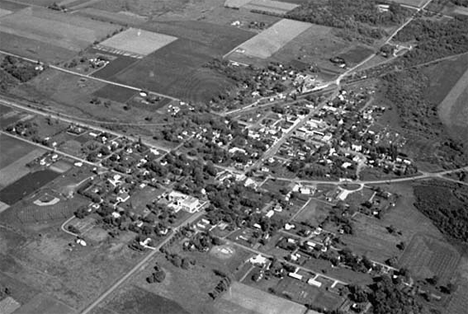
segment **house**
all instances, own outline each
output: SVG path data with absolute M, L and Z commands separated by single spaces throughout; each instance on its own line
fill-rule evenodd
M 306 282 L 310 285 L 315 286 L 319 288 L 322 286 L 322 283 L 312 278 L 311 278 Z

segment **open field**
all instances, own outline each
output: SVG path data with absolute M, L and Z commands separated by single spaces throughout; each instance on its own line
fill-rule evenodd
M 285 19 L 283 19 L 256 36 L 245 42 L 236 49 L 239 52 L 248 56 L 263 59 L 265 59 L 271 56 L 296 37 L 311 27 L 312 24 Z
M 116 54 L 116 59 L 112 61 L 103 68 L 97 70 L 96 72 L 92 73 L 92 76 L 99 78 L 106 79 L 108 79 L 129 67 L 138 61 L 139 60 L 131 57 L 121 55 L 117 56 Z M 99 53 L 99 51 L 94 49 L 91 51 L 95 51 Z M 106 54 L 111 54 L 107 52 L 106 52 Z
M 452 89 L 447 93 L 445 97 L 441 102 L 438 108 L 438 114 L 443 124 L 450 130 L 452 134 L 458 137 L 462 140 L 467 140 L 466 131 L 468 128 L 468 68 L 464 67 L 459 67 L 465 69 L 464 73 L 454 85 Z M 468 55 L 461 59 L 464 60 L 468 60 Z
M 420 7 L 429 0 L 394 0 L 392 1 L 400 4 L 412 6 L 416 7 Z
M 43 294 L 38 294 L 30 301 L 15 312 L 17 314 L 43 313 L 54 314 L 67 314 L 76 313 L 73 309 L 63 303 L 56 300 L 47 295 Z
M 362 61 L 368 57 L 373 53 L 373 49 L 372 49 L 368 47 L 358 45 L 352 47 L 348 50 L 338 55 L 338 56 L 342 58 L 350 65 L 357 64 Z
M 76 52 L 56 46 L 49 45 L 48 43 L 42 41 L 24 37 L 2 31 L 0 31 L 0 41 L 2 44 L 2 50 L 29 58 L 46 62 L 57 63 L 72 58 L 76 53 Z
M 129 12 L 122 11 L 120 12 L 111 12 L 103 10 L 89 7 L 76 11 L 77 15 L 83 16 L 103 21 L 115 23 L 123 25 L 139 25 L 147 21 L 146 17 L 133 14 L 125 14 Z
M 185 310 L 176 302 L 136 286 L 128 286 L 119 290 L 112 300 L 105 308 L 110 310 L 112 313 L 125 314 L 150 314 L 154 313 L 189 314 L 189 312 Z M 100 310 L 99 313 L 103 313 Z
M 133 90 L 119 86 L 113 85 L 107 85 L 93 93 L 93 95 L 102 98 L 122 103 L 125 103 L 136 94 L 135 90 Z
M 350 46 L 348 43 L 333 35 L 333 28 L 313 24 L 309 24 L 312 26 L 293 39 L 286 45 L 275 53 L 272 57 L 272 60 L 288 64 L 292 60 L 296 60 L 308 64 L 314 64 L 322 69 L 329 69 L 336 72 L 341 72 L 342 69 L 335 67 L 329 60 L 330 58 L 339 54 Z
M 97 40 L 102 40 L 109 34 L 119 30 L 117 26 L 80 17 L 62 14 L 45 9 L 35 7 L 24 9 L 0 19 L 0 31 L 11 34 L 42 42 L 50 45 L 77 52 L 87 47 Z
M 4 168 L 0 169 L 0 190 L 18 180 L 29 173 L 30 173 L 30 169 L 25 165 L 42 155 L 47 151 L 40 148 L 35 148 L 35 149 L 23 155 L 13 162 Z M 3 156 L 3 150 L 2 153 Z
M 176 37 L 156 33 L 134 28 L 130 28 L 100 43 L 99 46 L 101 46 L 123 52 L 122 54 L 129 53 L 133 53 L 138 55 L 145 56 L 159 49 L 176 40 Z
M 246 285 L 235 282 L 232 285 L 229 291 L 223 295 L 223 297 L 215 303 L 219 314 L 243 314 L 247 313 L 252 314 L 301 314 L 305 312 L 305 308 L 304 306 L 251 287 Z
M 459 253 L 453 248 L 445 243 L 429 237 L 419 236 L 415 236 L 399 261 L 399 265 L 409 269 L 413 275 L 422 279 L 430 278 L 436 275 L 440 278 L 440 283 L 448 283 L 456 269 L 460 259 Z
M 0 3 L 0 8 L 4 10 L 15 12 L 25 8 L 27 7 L 27 5 L 16 2 L 7 1 L 5 0 L 1 0 Z
M 210 100 L 213 96 L 231 86 L 232 82 L 226 78 L 208 69 L 201 66 L 211 60 L 216 54 L 211 48 L 192 41 L 180 39 L 162 48 L 133 65 L 128 69 L 115 76 L 115 79 L 123 83 L 127 83 L 171 96 L 194 101 L 205 101 Z
M 32 145 L 8 135 L 4 134 L 0 134 L 0 145 L 1 149 L 0 162 L 0 170 L 21 158 L 22 157 L 36 149 L 36 146 Z
M 240 7 L 247 10 L 253 10 L 265 12 L 282 15 L 298 7 L 298 5 L 285 2 L 266 0 L 253 0 Z
M 87 304 L 97 295 L 101 293 L 115 280 L 128 270 L 142 255 L 129 249 L 125 245 L 108 240 L 98 244 L 91 244 L 86 247 L 72 245 L 74 238 L 60 230 L 60 223 L 49 226 L 43 224 L 30 226 L 33 231 L 21 227 L 22 231 L 14 232 L 1 227 L 0 231 L 2 250 L 5 255 L 0 255 L 0 279 L 5 273 L 14 277 L 14 282 L 22 283 L 35 291 L 51 297 L 76 310 Z M 31 307 L 26 306 L 24 313 L 68 313 L 63 305 L 46 297 L 34 297 L 24 289 L 25 296 L 20 298 L 12 296 L 22 304 L 26 301 L 33 301 Z M 6 222 L 3 217 L 6 212 L 2 212 L 2 222 Z M 27 292 L 29 297 L 24 301 Z M 32 310 L 40 308 L 39 312 Z
M 313 199 L 312 198 L 297 216 L 293 219 L 298 222 L 307 222 L 312 224 L 316 226 L 320 223 L 327 217 L 329 213 L 329 209 L 327 209 L 325 205 L 321 202 Z

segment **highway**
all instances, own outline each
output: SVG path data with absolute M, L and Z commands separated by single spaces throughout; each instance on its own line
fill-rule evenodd
M 193 222 L 199 218 L 205 213 L 203 209 L 191 216 L 185 221 L 180 225 L 174 229 L 168 237 L 152 250 L 138 263 L 128 272 L 124 276 L 119 279 L 110 287 L 104 292 L 100 296 L 84 309 L 80 311 L 83 314 L 88 314 L 117 289 L 128 279 L 137 272 L 141 269 L 144 269 L 146 263 L 157 253 L 158 253 L 160 248 L 170 241 L 170 240 L 175 234 L 179 229 L 180 227 Z

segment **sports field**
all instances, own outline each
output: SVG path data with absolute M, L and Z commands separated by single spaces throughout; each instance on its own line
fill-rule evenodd
M 223 314 L 245 313 L 256 314 L 303 314 L 306 310 L 305 306 L 293 302 L 270 294 L 243 284 L 235 282 L 233 283 L 228 292 L 225 293 L 222 298 L 217 304 L 218 313 Z
M 99 46 L 110 48 L 119 51 L 145 56 L 159 49 L 176 40 L 177 38 L 172 36 L 156 33 L 134 28 L 130 28 L 100 43 Z
M 271 56 L 296 37 L 311 27 L 311 24 L 302 22 L 285 19 L 283 19 L 272 26 L 239 46 L 236 51 L 251 57 L 257 57 L 255 58 L 265 59 Z

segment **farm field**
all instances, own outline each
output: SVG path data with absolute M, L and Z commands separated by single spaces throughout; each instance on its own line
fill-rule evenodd
M 27 5 L 16 2 L 1 0 L 0 3 L 0 9 L 7 11 L 14 12 L 18 11 L 27 7 Z
M 97 47 L 101 47 L 113 49 L 117 52 L 125 55 L 126 53 L 139 55 L 143 57 L 163 47 L 176 40 L 176 37 L 156 33 L 134 28 L 130 28 L 100 43 Z
M 430 278 L 436 275 L 440 278 L 441 283 L 445 283 L 449 282 L 458 265 L 460 258 L 459 253 L 452 247 L 441 241 L 427 237 L 417 235 L 413 239 L 399 261 L 399 265 L 409 269 L 413 275 L 422 279 Z
M 0 31 L 6 33 L 42 42 L 49 45 L 72 51 L 77 52 L 87 47 L 97 40 L 101 40 L 109 34 L 116 31 L 120 28 L 114 25 L 74 16 L 60 14 L 44 8 L 31 7 L 19 11 L 13 14 L 5 16 L 0 19 Z
M 112 61 L 103 68 L 97 70 L 96 72 L 92 73 L 92 76 L 103 79 L 109 79 L 118 73 L 124 70 L 129 67 L 133 64 L 137 62 L 139 59 L 121 55 L 117 56 L 116 54 L 116 59 Z M 100 51 L 92 49 L 94 51 L 98 52 Z M 110 54 L 107 51 L 106 54 Z
M 209 47 L 193 41 L 184 39 L 180 39 L 151 54 L 128 69 L 116 75 L 114 79 L 125 84 L 132 84 L 155 92 L 174 97 L 195 101 L 209 101 L 213 96 L 229 87 L 233 84 L 230 80 L 202 66 L 216 56 L 216 53 Z
M 45 152 L 45 150 L 32 145 L 4 134 L 0 134 L 0 147 L 2 147 L 2 153 L 0 161 L 0 190 L 6 187 L 17 180 L 26 175 L 30 172 L 30 169 L 25 165 L 40 156 Z
M 412 6 L 416 7 L 420 7 L 425 4 L 428 0 L 394 0 L 392 1 L 400 4 Z
M 278 1 L 264 0 L 253 0 L 241 6 L 242 9 L 259 11 L 282 15 L 298 7 L 298 5 L 290 3 Z
M 446 95 L 444 99 L 440 103 L 438 110 L 439 117 L 444 125 L 449 129 L 450 133 L 464 141 L 468 138 L 466 135 L 466 131 L 468 128 L 468 101 L 467 103 L 468 95 L 468 68 L 464 67 L 465 72 L 453 86 L 451 90 Z M 466 55 L 462 60 L 468 60 L 468 55 Z M 455 60 L 450 62 L 456 62 Z
M 330 70 L 337 73 L 341 72 L 343 70 L 334 66 L 329 60 L 331 58 L 345 51 L 350 44 L 333 35 L 333 28 L 312 24 L 311 27 L 304 31 L 275 53 L 271 58 L 273 61 L 282 62 L 287 64 L 293 60 L 297 60 L 310 65 L 315 65 L 324 70 Z
M 147 17 L 136 15 L 138 14 L 127 14 L 129 13 L 124 11 L 116 12 L 112 12 L 99 9 L 91 7 L 86 7 L 76 11 L 76 14 L 82 16 L 90 18 L 107 22 L 110 22 L 123 25 L 129 25 L 136 26 L 141 24 L 147 21 Z
M 240 45 L 236 50 L 238 53 L 257 58 L 264 59 L 268 58 L 296 37 L 311 27 L 312 24 L 285 19 L 281 20 L 266 30 Z M 231 60 L 231 55 L 227 57 Z
M 216 306 L 218 313 L 223 314 L 251 313 L 254 314 L 301 314 L 305 312 L 306 308 L 302 305 L 293 302 L 273 295 L 249 286 L 235 282 L 232 285 L 229 292 L 224 294 L 220 300 L 216 302 Z

